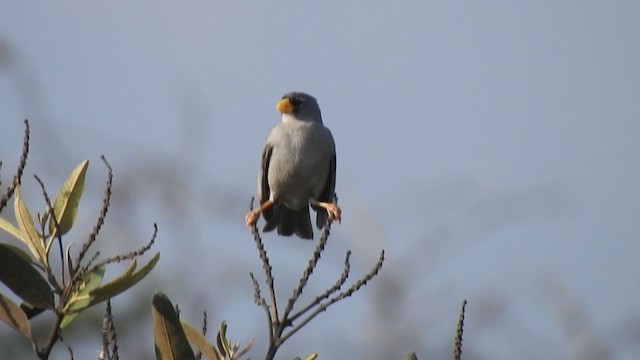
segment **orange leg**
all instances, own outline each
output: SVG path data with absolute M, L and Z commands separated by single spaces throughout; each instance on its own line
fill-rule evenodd
M 256 223 L 259 218 L 261 213 L 265 210 L 273 205 L 275 203 L 271 200 L 268 200 L 259 207 L 259 208 L 249 212 L 246 216 L 245 218 L 245 222 L 247 227 L 251 227 Z
M 341 222 L 341 212 L 342 212 L 340 208 L 336 203 L 332 203 L 322 202 L 311 199 L 310 202 L 313 205 L 317 207 L 321 207 L 325 209 L 328 213 L 329 217 L 331 221 L 336 221 Z

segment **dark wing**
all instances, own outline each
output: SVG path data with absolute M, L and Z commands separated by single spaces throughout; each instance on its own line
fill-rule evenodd
M 268 181 L 268 172 L 273 148 L 268 142 L 264 147 L 261 160 L 261 164 L 259 174 L 258 199 L 260 205 L 269 200 L 270 194 L 270 189 Z M 267 221 L 271 218 L 272 212 L 273 211 L 263 211 L 263 215 Z
M 329 173 L 326 180 L 325 184 L 321 193 L 317 200 L 323 202 L 333 203 L 335 199 L 336 167 L 336 157 L 335 153 L 334 153 L 330 162 L 330 166 Z M 325 210 L 321 208 L 313 207 L 317 214 L 316 220 L 316 224 L 318 228 L 322 228 L 326 222 L 328 214 Z

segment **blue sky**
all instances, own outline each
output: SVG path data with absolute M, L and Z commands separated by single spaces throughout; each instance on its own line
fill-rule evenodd
M 448 353 L 461 299 L 469 299 L 465 351 L 477 358 L 584 358 L 584 344 L 593 344 L 609 358 L 626 358 L 640 353 L 632 334 L 627 342 L 613 335 L 614 330 L 637 327 L 639 291 L 633 285 L 638 271 L 640 152 L 640 32 L 638 3 L 584 1 L 382 2 L 208 1 L 0 2 L 0 153 L 6 180 L 19 154 L 22 119 L 30 118 L 34 139 L 29 175 L 38 172 L 55 188 L 83 157 L 91 160 L 85 220 L 88 230 L 101 196 L 104 172 L 98 160 L 101 153 L 109 158 L 117 176 L 113 224 L 141 234 L 134 247 L 143 242 L 155 220 L 160 224 L 159 250 L 164 254 L 154 276 L 174 279 L 153 285 L 196 314 L 214 307 L 240 337 L 256 336 L 257 345 L 252 357 L 259 358 L 264 344 L 263 314 L 253 306 L 247 272 L 260 270 L 251 238 L 242 223 L 249 198 L 254 194 L 260 152 L 265 136 L 278 119 L 275 103 L 285 91 L 302 90 L 317 96 L 326 123 L 336 138 L 338 154 L 338 191 L 345 221 L 336 227 L 314 290 L 320 291 L 339 273 L 344 250 L 353 249 L 355 274 L 366 273 L 383 247 L 388 253 L 383 275 L 361 293 L 323 314 L 282 350 L 285 358 L 316 350 L 331 359 L 347 355 L 399 358 L 412 349 L 425 357 Z M 288 294 L 314 246 L 310 243 L 268 235 L 266 239 L 281 275 L 284 294 Z M 229 287 L 224 295 L 210 287 L 175 285 L 194 271 L 211 283 L 220 281 Z M 566 330 L 566 303 L 588 320 L 587 331 Z M 113 251 L 132 248 L 130 240 L 113 241 Z M 395 298 L 396 308 L 384 302 Z

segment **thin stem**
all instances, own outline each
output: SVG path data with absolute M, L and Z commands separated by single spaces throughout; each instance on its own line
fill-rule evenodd
M 361 279 L 355 283 L 348 289 L 344 291 L 332 298 L 327 302 L 320 305 L 318 307 L 315 311 L 305 318 L 288 332 L 279 337 L 281 342 L 285 341 L 309 322 L 320 313 L 325 311 L 331 305 L 345 298 L 350 296 L 357 291 L 363 286 L 367 284 L 372 278 L 376 276 L 382 267 L 384 262 L 384 249 L 380 255 L 378 261 L 368 274 L 367 274 Z
M 103 154 L 101 158 L 108 171 L 108 179 L 106 185 L 105 194 L 103 200 L 103 204 L 97 221 L 87 241 L 83 244 L 76 260 L 76 267 L 74 271 L 75 275 L 75 280 L 84 275 L 81 270 L 82 266 L 81 262 L 92 244 L 96 241 L 98 234 L 104 223 L 108 210 L 112 193 L 113 173 L 111 167 Z
M 13 195 L 15 189 L 21 182 L 22 175 L 26 166 L 26 162 L 28 157 L 30 137 L 30 129 L 28 120 L 25 119 L 24 123 L 25 125 L 25 129 L 23 141 L 23 147 L 17 170 L 12 182 L 8 187 L 5 193 L 0 196 L 0 211 L 5 207 L 8 201 Z
M 61 333 L 60 325 L 64 316 L 60 312 L 56 311 L 56 320 L 53 326 L 46 345 L 43 349 L 38 352 L 38 356 L 42 359 L 48 359 L 53 347 L 57 341 L 60 337 L 60 331 Z
M 265 273 L 266 281 L 267 285 L 269 289 L 271 300 L 271 308 L 273 323 L 274 321 L 273 327 L 279 327 L 279 319 L 276 295 L 275 294 L 275 290 L 274 279 L 272 273 L 272 267 L 270 264 L 269 259 L 262 240 L 259 233 L 257 226 L 254 224 L 251 230 L 254 237 L 254 240 L 258 249 L 260 258 L 263 265 L 263 269 Z M 254 198 L 252 198 L 250 205 L 250 210 L 253 210 L 253 204 Z
M 290 324 L 289 315 L 292 310 L 295 303 L 301 294 L 316 266 L 327 243 L 330 232 L 331 224 L 329 220 L 324 226 L 322 235 L 314 252 L 306 267 L 297 287 L 294 291 L 286 306 L 283 317 L 283 324 Z M 281 335 L 284 329 L 284 328 L 279 331 Z
M 345 260 L 343 272 L 340 277 L 333 286 L 324 293 L 317 297 L 305 307 L 289 317 L 289 322 L 293 322 L 297 319 L 315 306 L 319 304 L 341 288 L 344 284 L 348 278 L 350 271 L 350 259 L 351 251 L 348 251 L 346 255 Z
M 462 340 L 464 323 L 465 315 L 465 311 L 467 303 L 466 298 L 462 303 L 458 322 L 456 332 L 453 356 L 455 360 L 460 360 L 462 352 Z
M 59 229 L 59 223 L 57 219 L 51 202 L 42 180 L 36 175 L 34 175 L 35 179 L 39 184 L 41 188 L 44 199 L 47 206 L 47 210 L 50 214 L 50 221 L 53 221 L 55 230 L 56 237 L 58 241 L 60 257 L 61 268 L 62 286 L 64 287 L 66 283 L 65 270 L 64 257 L 64 253 L 62 243 L 61 235 Z M 52 274 L 52 280 L 54 280 L 54 286 L 60 291 L 60 287 L 55 280 Z M 49 240 L 45 245 L 47 250 L 49 249 Z M 49 251 L 46 251 L 47 260 L 48 262 Z M 43 237 L 44 235 L 44 229 L 43 230 Z M 44 224 L 42 224 L 43 228 L 44 228 Z

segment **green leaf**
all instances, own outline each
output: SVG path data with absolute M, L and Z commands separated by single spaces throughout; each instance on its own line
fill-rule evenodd
M 153 329 L 156 357 L 157 359 L 166 360 L 195 360 L 195 356 L 186 336 L 178 316 L 170 300 L 164 294 L 157 292 L 153 299 L 152 304 Z
M 54 214 L 58 224 L 59 235 L 64 235 L 70 230 L 77 216 L 79 203 L 84 189 L 84 184 L 86 172 L 88 165 L 88 160 L 84 160 L 72 171 L 65 182 L 62 186 L 57 196 L 53 205 Z M 52 238 L 57 237 L 55 222 L 51 219 L 49 222 L 49 233 Z
M 26 302 L 40 308 L 50 309 L 54 309 L 54 298 L 50 286 L 37 270 L 33 267 L 28 259 L 25 259 L 25 253 L 13 246 L 6 244 L 0 244 L 0 281 Z
M 72 280 L 75 277 L 76 271 L 73 266 L 73 262 L 71 258 L 70 250 L 73 243 L 69 244 L 68 244 L 65 250 L 65 256 L 67 268 L 68 268 L 69 276 Z
M 22 234 L 22 233 L 19 229 L 9 222 L 3 218 L 0 217 L 0 228 L 1 228 L 10 234 L 22 241 L 24 241 Z
M 33 337 L 31 331 L 30 324 L 26 314 L 22 310 L 20 307 L 3 294 L 0 294 L 0 319 L 11 327 L 25 336 L 29 341 L 33 341 Z
M 241 357 L 249 351 L 252 347 L 254 343 L 254 339 L 252 337 L 247 344 L 241 349 L 239 349 L 239 347 L 240 343 L 237 344 L 235 353 L 234 354 L 234 359 L 240 358 Z
M 65 307 L 65 315 L 61 323 L 60 327 L 63 328 L 70 324 L 80 312 L 82 310 L 92 305 L 90 293 L 98 287 L 99 287 L 105 274 L 106 265 L 101 265 L 88 272 L 83 276 L 82 281 L 74 290 Z
M 222 358 L 228 359 L 227 358 L 237 359 L 249 351 L 253 345 L 254 341 L 253 337 L 241 350 L 240 347 L 240 342 L 234 343 L 229 342 L 227 338 L 227 326 L 226 321 L 222 321 L 219 331 L 216 337 L 217 346 Z
M 227 326 L 225 321 L 223 321 L 220 326 L 219 332 L 217 334 L 216 339 L 218 348 L 222 355 L 222 356 L 226 357 L 233 352 L 231 351 L 230 346 L 230 345 L 226 337 L 226 332 Z
M 22 199 L 20 195 L 19 187 L 16 187 L 15 194 L 15 199 L 14 206 L 15 216 L 19 226 L 21 234 L 21 239 L 26 243 L 33 254 L 42 264 L 46 266 L 48 265 L 48 261 L 42 240 L 35 228 L 32 216 Z
M 1 243 L 1 245 L 6 247 L 12 251 L 26 261 L 31 264 L 33 263 L 33 259 L 26 252 L 19 248 L 15 246 L 8 244 Z
M 185 334 L 190 344 L 196 347 L 204 356 L 210 360 L 221 360 L 224 358 L 218 352 L 215 348 L 206 338 L 201 332 L 197 330 L 189 324 L 181 320 L 182 327 Z
M 92 298 L 90 305 L 94 305 L 113 297 L 125 291 L 136 284 L 141 280 L 154 268 L 160 257 L 160 253 L 157 253 L 146 265 L 133 274 L 137 262 L 134 260 L 123 274 L 112 281 L 92 291 L 90 295 Z
M 303 360 L 315 360 L 317 358 L 318 354 L 314 352 L 315 353 L 312 353 L 304 357 Z
M 410 352 L 412 353 L 409 353 L 405 356 L 403 360 L 418 360 L 417 356 L 416 356 L 415 352 Z

